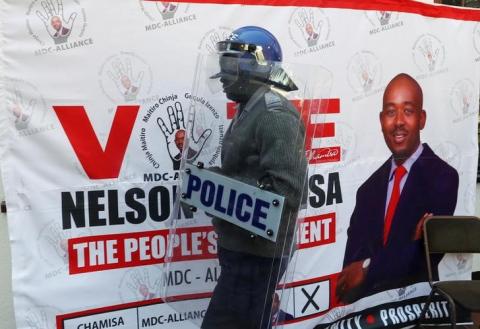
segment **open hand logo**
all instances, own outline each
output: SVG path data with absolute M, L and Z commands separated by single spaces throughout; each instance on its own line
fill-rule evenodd
M 7 107 L 10 112 L 13 116 L 15 124 L 16 129 L 20 130 L 24 129 L 28 127 L 32 117 L 34 109 L 36 105 L 37 101 L 34 99 L 27 100 L 22 94 L 22 91 L 15 85 L 13 85 L 10 97 L 7 100 Z
M 297 8 L 292 13 L 288 22 L 289 34 L 291 39 L 301 51 L 309 53 L 318 49 L 314 48 L 307 48 L 310 47 L 314 47 L 319 45 L 319 43 L 327 41 L 330 34 L 330 26 L 329 19 L 321 9 L 317 8 Z M 333 44 L 333 39 L 328 42 Z
M 455 112 L 461 116 L 466 115 L 470 113 L 475 111 L 475 93 L 474 86 L 473 82 L 468 79 L 464 79 L 457 82 L 452 89 L 450 103 Z
M 153 23 L 145 26 L 147 31 L 153 31 L 162 28 L 171 27 L 180 23 L 184 23 L 196 20 L 195 14 L 190 11 L 190 4 L 184 3 L 161 1 L 153 1 L 137 0 L 141 10 L 146 17 Z
M 457 254 L 455 255 L 456 259 L 456 266 L 459 271 L 464 270 L 466 269 L 468 264 L 469 258 L 467 255 L 463 254 Z
M 376 56 L 372 53 L 368 51 L 361 51 L 354 55 L 350 61 L 349 65 L 348 74 L 350 84 L 354 90 L 365 93 L 367 93 L 372 90 L 374 86 L 378 85 L 380 80 L 381 70 L 381 66 L 379 61 Z
M 201 53 L 216 55 L 217 51 L 216 46 L 219 41 L 227 40 L 232 34 L 233 29 L 225 27 L 219 27 L 209 31 L 205 34 L 201 40 L 198 48 Z M 205 84 L 208 88 L 211 94 L 215 94 L 221 91 L 218 79 L 212 79 L 210 74 L 206 74 L 203 79 Z M 219 68 L 217 67 L 218 63 L 218 60 L 216 56 L 212 56 L 206 60 L 211 61 L 215 61 L 206 64 L 210 66 L 215 67 L 215 72 L 210 72 L 213 74 L 218 72 Z M 215 58 L 215 60 L 212 59 Z
M 419 49 L 423 55 L 427 65 L 429 71 L 431 72 L 435 70 L 436 64 L 440 49 L 437 47 L 434 48 L 432 44 L 432 40 L 429 38 L 425 38 L 426 39 L 423 39 L 421 45 L 420 43 Z
M 75 237 L 92 235 L 90 228 L 83 228 L 79 229 L 74 232 L 70 230 L 63 230 L 61 223 L 55 220 L 51 220 L 50 222 L 43 226 L 38 235 L 36 245 L 41 260 L 48 266 L 46 276 L 47 278 L 52 279 L 58 274 L 62 273 L 68 268 L 69 260 L 68 241 Z
M 371 90 L 376 74 L 376 67 L 368 60 L 367 56 L 359 55 L 354 59 L 354 63 L 353 68 L 355 71 L 355 75 L 364 92 L 367 92 Z
M 164 20 L 173 18 L 178 8 L 178 3 L 172 2 L 164 2 L 162 1 L 157 3 L 157 7 Z
M 233 29 L 225 27 L 218 27 L 207 32 L 202 38 L 199 46 L 199 50 L 203 52 L 207 52 L 209 54 L 216 54 L 217 50 L 216 51 L 216 46 L 218 42 L 225 40 L 232 34 Z
M 47 242 L 64 264 L 68 264 L 68 239 L 71 237 L 61 228 L 60 224 L 52 223 L 47 229 L 45 238 Z
M 40 2 L 43 8 L 43 12 L 39 10 L 36 11 L 36 14 L 43 23 L 48 33 L 53 40 L 55 44 L 59 44 L 67 42 L 70 35 L 72 31 L 75 20 L 77 16 L 76 12 L 71 13 L 67 20 L 65 19 L 62 0 L 46 0 Z
M 441 280 L 467 280 L 471 279 L 471 275 L 473 263 L 473 259 L 471 254 L 463 253 L 450 253 L 446 254 L 439 265 L 439 275 Z
M 54 307 L 46 306 L 33 306 L 23 311 L 19 318 L 22 324 L 18 323 L 18 327 L 29 329 L 51 329 L 56 327 L 55 322 L 55 314 L 62 314 L 61 310 Z
M 347 305 L 343 306 L 335 307 L 325 314 L 326 323 L 327 322 L 333 322 L 338 320 L 344 317 L 352 311 L 352 307 L 350 305 Z
M 111 55 L 101 64 L 98 76 L 100 87 L 103 92 L 113 103 L 117 104 L 123 102 L 137 102 L 141 103 L 145 101 L 144 98 L 148 96 L 151 91 L 152 85 L 152 71 L 150 65 L 142 58 L 133 52 L 122 51 L 117 54 Z
M 186 146 L 185 143 L 186 131 L 182 104 L 179 102 L 175 102 L 174 104 L 167 107 L 168 123 L 163 119 L 161 117 L 157 118 L 157 123 L 165 138 L 168 152 L 173 164 L 173 170 L 179 170 L 183 151 L 186 150 L 186 160 L 190 162 L 195 160 L 200 154 L 213 130 L 209 129 L 195 131 L 195 112 L 193 108 L 190 112 L 189 121 L 190 125 L 189 134 L 189 140 Z
M 27 323 L 29 329 L 48 329 L 50 328 L 48 322 L 47 314 L 44 310 L 40 310 L 36 312 L 31 310 L 29 311 L 25 318 L 25 322 Z
M 40 256 L 45 263 L 49 265 L 49 271 L 55 271 L 59 269 L 66 269 L 69 261 L 68 246 L 68 242 L 72 237 L 71 231 L 63 230 L 60 223 L 53 220 L 42 228 L 37 239 L 37 248 Z M 90 233 L 83 232 L 84 234 L 89 235 Z
M 153 282 L 150 281 L 150 277 L 147 269 L 136 269 L 129 272 L 128 276 L 128 280 L 125 285 L 129 289 L 130 293 L 134 296 L 135 300 L 149 300 L 155 298 L 159 296 L 161 281 L 159 277 Z
M 320 20 L 317 20 L 312 9 L 301 8 L 297 14 L 294 22 L 300 31 L 305 41 L 309 47 L 314 46 L 317 44 L 322 31 L 322 27 L 324 22 Z
M 365 11 L 365 15 L 368 20 L 375 29 L 369 31 L 371 34 L 385 31 L 389 31 L 391 28 L 402 26 L 403 22 L 399 20 L 400 16 L 398 12 L 388 11 L 383 10 L 379 11 L 369 10 Z
M 120 94 L 123 95 L 125 101 L 134 101 L 138 95 L 144 75 L 144 71 L 140 71 L 135 74 L 133 73 L 131 59 L 127 58 L 123 61 L 117 57 L 111 64 L 110 70 L 107 70 L 107 74 L 112 81 L 115 85 Z
M 22 311 L 17 318 L 17 322 L 18 328 L 33 329 L 51 329 L 56 328 L 55 321 L 55 315 L 64 313 L 60 309 L 50 306 L 38 306 L 31 302 L 30 307 L 24 306 Z
M 401 289 L 400 287 L 397 291 L 398 296 L 400 297 L 404 296 L 406 291 L 406 287 L 402 287 Z
M 439 39 L 434 36 L 429 34 L 425 34 L 418 38 L 415 43 L 413 47 L 413 54 L 414 60 L 417 66 L 422 72 L 427 73 L 432 73 L 442 68 L 445 58 L 445 51 L 444 47 Z
M 392 12 L 390 11 L 378 11 L 377 14 L 377 18 L 381 25 L 383 26 L 389 24 L 390 20 L 392 16 Z
M 23 80 L 6 78 L 5 81 L 5 89 L 6 93 L 5 102 L 11 124 L 19 131 L 21 136 L 26 136 L 22 134 L 29 133 L 31 130 L 27 128 L 39 127 L 44 127 L 45 124 L 48 124 L 47 120 L 47 108 L 44 99 L 36 87 L 32 84 Z

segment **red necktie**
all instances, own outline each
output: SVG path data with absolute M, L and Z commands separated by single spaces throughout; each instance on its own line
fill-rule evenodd
M 394 183 L 391 196 L 388 204 L 387 211 L 385 218 L 384 227 L 383 243 L 386 245 L 392 222 L 395 212 L 400 196 L 400 183 L 403 176 L 407 173 L 406 169 L 402 166 L 398 166 L 396 170 L 395 169 Z

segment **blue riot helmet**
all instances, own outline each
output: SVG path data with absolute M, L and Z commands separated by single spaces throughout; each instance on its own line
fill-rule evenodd
M 281 66 L 282 56 L 282 51 L 278 40 L 268 31 L 260 27 L 254 26 L 245 26 L 233 31 L 227 39 L 216 44 L 216 49 L 219 55 L 220 72 L 210 78 L 220 78 L 223 84 L 226 81 L 243 85 L 250 84 L 267 84 L 286 91 L 291 91 L 299 89 Z

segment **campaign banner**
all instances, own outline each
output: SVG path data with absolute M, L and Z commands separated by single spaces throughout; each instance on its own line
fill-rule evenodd
M 272 314 L 280 328 L 395 328 L 414 324 L 430 290 L 427 279 L 420 225 L 428 215 L 474 215 L 478 154 L 477 134 L 479 101 L 480 17 L 479 11 L 430 5 L 407 0 L 341 1 L 228 0 L 176 2 L 146 1 L 29 0 L 23 1 L 0 0 L 0 63 L 1 67 L 0 162 L 7 205 L 16 324 L 18 329 L 179 328 L 199 328 L 220 273 L 215 232 L 208 214 L 179 206 L 183 143 L 188 135 L 198 142 L 196 149 L 206 167 L 221 167 L 222 141 L 236 111 L 234 103 L 219 100 L 210 93 L 194 94 L 194 78 L 205 55 L 214 55 L 216 43 L 225 39 L 237 28 L 248 25 L 261 26 L 276 36 L 282 48 L 284 65 L 311 67 L 316 81 L 304 90 L 305 99 L 291 99 L 293 106 L 310 110 L 300 114 L 305 128 L 305 155 L 308 162 L 308 199 L 295 228 L 295 250 L 278 285 Z M 435 273 L 441 279 L 470 278 L 472 262 L 469 255 L 456 254 L 437 259 Z M 407 162 L 404 183 L 396 184 L 391 155 L 399 157 L 416 145 L 418 135 L 421 145 Z M 449 309 L 442 300 L 435 300 L 427 313 L 428 322 L 447 321 Z M 399 124 L 389 115 L 397 97 L 408 95 L 416 100 L 402 104 L 403 121 Z M 192 108 L 196 108 L 195 126 L 187 124 Z M 423 109 L 418 116 L 410 117 L 414 105 Z M 172 221 L 179 223 L 175 230 L 170 230 Z

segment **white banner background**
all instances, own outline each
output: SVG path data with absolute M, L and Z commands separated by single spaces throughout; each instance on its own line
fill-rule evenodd
M 315 91 L 314 98 L 340 98 L 340 113 L 326 115 L 320 120 L 336 123 L 336 136 L 315 143 L 325 145 L 341 145 L 342 162 L 311 165 L 309 175 L 338 172 L 341 180 L 343 203 L 309 208 L 308 216 L 336 212 L 336 242 L 296 252 L 289 279 L 300 281 L 327 276 L 341 271 L 349 221 L 355 202 L 355 191 L 390 154 L 384 143 L 378 120 L 384 87 L 392 77 L 401 72 L 409 73 L 418 80 L 424 91 L 424 106 L 429 117 L 421 138 L 442 158 L 457 170 L 460 176 L 460 186 L 455 214 L 473 214 L 477 160 L 477 118 L 479 91 L 480 26 L 476 22 L 423 16 L 416 13 L 392 13 L 387 24 L 383 25 L 378 11 L 283 6 L 211 5 L 174 3 L 165 11 L 162 2 L 124 1 L 89 1 L 63 0 L 63 17 L 73 23 L 68 41 L 56 45 L 36 11 L 44 13 L 41 1 L 1 1 L 3 82 L 2 99 L 2 170 L 8 209 L 9 230 L 12 250 L 14 298 L 17 328 L 54 328 L 57 315 L 161 297 L 162 265 L 153 265 L 69 275 L 67 243 L 70 238 L 119 233 L 141 232 L 166 229 L 165 225 L 147 218 L 143 224 L 110 225 L 62 229 L 61 192 L 100 190 L 127 190 L 137 186 L 148 193 L 154 186 L 163 185 L 169 190 L 168 209 L 172 217 L 174 172 L 162 133 L 153 121 L 141 121 L 151 106 L 160 103 L 154 115 L 166 117 L 166 106 L 179 101 L 186 115 L 190 101 L 184 96 L 190 92 L 198 53 L 210 52 L 214 44 L 238 26 L 255 25 L 265 27 L 278 37 L 283 49 L 285 62 L 310 64 L 321 67 L 323 88 Z M 52 108 L 61 105 L 83 105 L 101 144 L 105 146 L 117 105 L 136 104 L 140 107 L 118 179 L 89 180 Z M 311 328 L 322 321 L 329 322 L 344 314 L 403 297 L 390 293 L 384 293 L 330 313 L 325 317 L 315 316 L 287 326 L 298 328 Z M 202 283 L 184 284 L 185 293 L 210 292 L 215 283 L 204 279 L 208 269 L 216 268 L 215 260 L 185 261 L 185 269 L 201 268 Z M 129 93 L 115 76 L 115 63 L 131 64 L 130 80 L 138 89 Z M 214 129 L 210 151 L 213 155 L 221 137 L 220 125 L 228 126 L 225 108 L 217 108 L 219 117 L 209 123 Z M 307 17 L 316 26 L 321 27 L 317 44 L 307 44 L 301 17 Z M 295 309 L 290 295 L 284 308 L 297 317 L 313 315 L 310 310 Z M 453 259 L 451 264 L 444 262 L 445 273 L 468 271 L 455 265 Z M 160 173 L 164 177 L 158 182 L 146 182 L 144 174 Z M 408 297 L 424 294 L 427 286 L 419 284 Z M 176 322 L 179 329 L 196 326 L 185 318 Z M 157 305 L 156 314 L 173 312 L 168 305 Z M 148 150 L 142 149 L 141 129 L 145 128 Z M 120 193 L 120 213 L 128 211 Z M 209 301 L 204 299 L 197 308 L 204 309 Z M 82 328 L 65 321 L 65 328 Z M 436 61 L 428 61 L 427 47 Z M 362 75 L 371 81 L 362 86 Z M 171 323 L 157 326 L 173 328 Z

